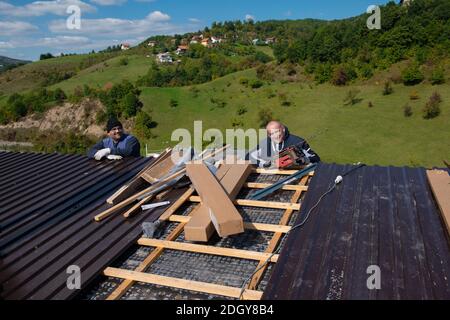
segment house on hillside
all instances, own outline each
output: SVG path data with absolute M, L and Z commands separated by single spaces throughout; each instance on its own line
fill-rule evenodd
M 149 41 L 148 44 L 149 47 L 155 47 L 157 44 L 157 42 L 155 41 Z
M 210 38 L 205 38 L 201 41 L 201 45 L 205 47 L 210 48 L 212 46 L 212 42 Z
M 175 50 L 176 55 L 180 56 L 181 55 L 185 54 L 187 52 L 188 48 L 188 46 L 186 45 L 179 45 L 176 51 Z
M 272 44 L 276 42 L 276 38 L 274 37 L 268 37 L 270 38 L 266 38 L 265 43 L 266 44 L 268 44 L 266 45 Z
M 211 37 L 211 43 L 214 44 L 220 44 L 223 40 L 221 38 Z
M 201 42 L 202 38 L 200 36 L 196 35 L 194 35 L 191 39 L 190 44 L 197 44 Z
M 157 55 L 157 61 L 160 63 L 173 63 L 173 60 L 170 54 L 171 53 L 165 52 L 167 53 L 161 53 Z
M 125 43 L 121 45 L 121 50 L 125 50 L 123 51 L 128 50 L 130 49 L 130 44 L 126 43 Z

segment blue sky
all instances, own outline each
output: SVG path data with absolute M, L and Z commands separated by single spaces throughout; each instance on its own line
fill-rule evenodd
M 331 20 L 354 16 L 365 12 L 369 5 L 387 3 L 387 0 L 346 0 L 342 1 L 332 0 L 228 0 L 224 1 L 204 0 L 88 0 L 20 1 L 0 0 L 0 55 L 23 59 L 36 60 L 42 52 L 50 52 L 56 55 L 62 53 L 79 53 L 102 49 L 110 45 L 126 42 L 134 45 L 152 35 L 181 33 L 200 30 L 214 21 L 243 20 L 250 17 L 257 21 L 273 19 L 294 19 L 311 18 Z M 77 5 L 81 11 L 81 29 L 68 30 L 66 21 L 70 15 L 66 11 L 70 5 Z

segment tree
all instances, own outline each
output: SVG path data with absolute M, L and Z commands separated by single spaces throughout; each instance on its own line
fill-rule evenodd
M 416 62 L 405 69 L 403 70 L 402 75 L 403 81 L 405 85 L 415 85 L 420 83 L 424 80 L 424 76 L 420 70 L 419 66 Z
M 431 76 L 430 81 L 432 85 L 437 85 L 445 83 L 445 78 L 444 69 L 442 68 L 438 68 L 434 69 Z
M 147 113 L 143 111 L 139 111 L 136 116 L 134 130 L 137 136 L 143 138 L 148 139 L 152 137 L 151 129 L 153 125 L 153 122 L 151 116 Z
M 129 93 L 125 95 L 121 101 L 120 106 L 120 110 L 122 111 L 122 115 L 128 118 L 136 115 L 137 111 L 141 108 L 143 104 L 135 94 L 131 92 L 129 92 Z
M 54 58 L 54 56 L 50 53 L 44 53 L 46 54 L 41 54 L 40 56 L 40 60 L 44 60 Z
M 386 81 L 384 84 L 383 95 L 389 95 L 393 92 L 393 88 L 391 83 L 390 81 Z
M 437 117 L 441 112 L 440 106 L 439 105 L 442 101 L 440 94 L 436 92 L 434 92 L 427 103 L 422 111 L 423 113 L 423 118 L 426 119 L 431 119 Z

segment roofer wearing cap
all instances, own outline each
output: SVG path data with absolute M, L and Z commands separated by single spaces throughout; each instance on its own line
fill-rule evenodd
M 96 160 L 100 160 L 106 157 L 111 160 L 119 160 L 125 157 L 140 157 L 140 144 L 137 138 L 131 135 L 124 133 L 123 126 L 119 120 L 113 118 L 108 120 L 106 128 L 108 137 L 95 144 L 88 152 L 88 157 Z
M 266 125 L 267 134 L 267 138 L 260 142 L 258 146 L 247 154 L 247 160 L 249 160 L 256 165 L 263 168 L 267 168 L 271 166 L 273 157 L 279 154 L 283 150 L 292 146 L 297 146 L 299 150 L 303 153 L 304 158 L 307 163 L 315 163 L 320 162 L 320 158 L 318 154 L 314 152 L 303 138 L 290 134 L 290 133 L 287 127 L 278 121 L 271 121 Z

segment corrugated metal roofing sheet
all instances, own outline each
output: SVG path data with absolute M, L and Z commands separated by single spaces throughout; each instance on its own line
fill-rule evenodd
M 93 217 L 106 208 L 105 200 L 116 190 L 139 172 L 150 159 L 136 158 L 116 162 L 106 161 L 99 162 L 77 155 L 17 153 L 0 152 L 0 179 L 1 183 L 0 196 L 0 283 L 1 287 L 0 296 L 5 299 L 66 299 L 74 297 L 79 291 L 67 289 L 66 282 L 68 275 L 65 269 L 72 264 L 81 267 L 81 282 L 83 288 L 110 263 L 137 241 L 141 233 L 140 222 L 153 220 L 160 215 L 163 208 L 125 220 L 119 213 L 100 223 L 93 222 Z M 171 194 L 175 199 L 184 190 L 177 190 Z
M 450 252 L 449 239 L 427 181 L 425 169 L 419 168 L 374 167 L 361 167 L 345 177 L 343 182 L 331 193 L 324 197 L 305 225 L 289 234 L 264 294 L 263 299 L 450 299 Z M 353 167 L 330 164 L 321 164 L 316 171 L 305 198 L 296 225 L 303 220 L 306 214 L 324 192 L 329 189 L 338 174 L 340 175 Z M 373 273 L 368 274 L 368 267 L 374 265 L 379 266 L 381 289 L 368 290 L 367 280 Z

